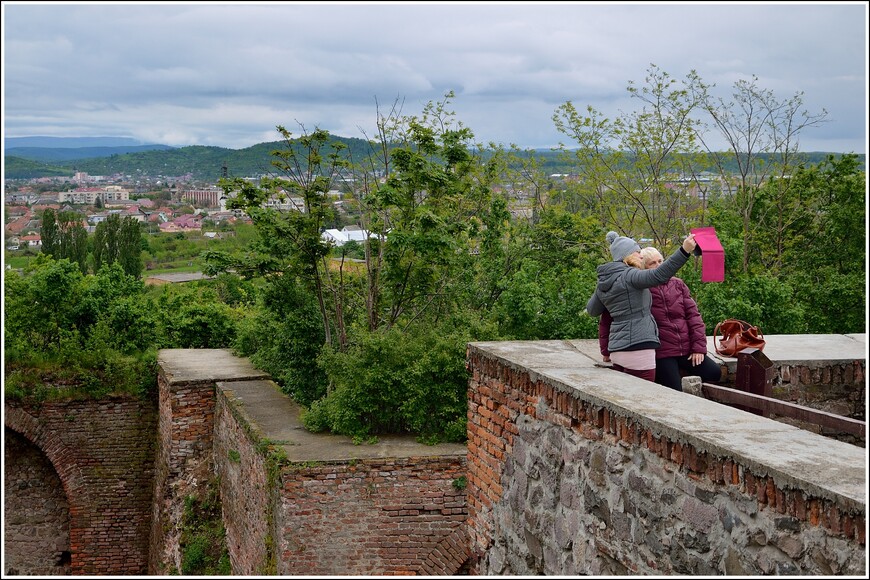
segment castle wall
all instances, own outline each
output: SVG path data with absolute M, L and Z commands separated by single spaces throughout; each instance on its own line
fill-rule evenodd
M 447 455 L 433 447 L 414 442 L 412 437 L 390 437 L 376 443 L 353 444 L 348 437 L 307 433 L 298 421 L 299 409 L 270 381 L 217 382 L 217 395 L 214 462 L 219 479 L 232 573 L 250 575 L 378 575 L 453 574 L 461 569 L 469 554 L 464 525 L 467 516 L 464 480 L 466 460 L 464 446 L 450 446 Z
M 565 341 L 540 341 L 532 343 L 477 343 L 469 346 L 469 367 L 473 373 L 469 390 L 469 530 L 475 563 L 472 572 L 483 575 L 672 575 L 759 575 L 763 574 L 860 575 L 866 573 L 866 480 L 864 449 L 596 366 L 596 355 Z
M 4 442 L 5 478 L 4 513 L 5 544 L 4 575 L 11 574 L 14 567 L 20 574 L 133 575 L 146 573 L 153 485 L 156 418 L 154 403 L 126 396 L 115 396 L 96 401 L 50 401 L 29 405 L 7 400 L 5 404 L 5 424 L 7 436 Z
M 304 430 L 299 419 L 300 409 L 263 373 L 223 349 L 161 350 L 157 401 L 118 396 L 86 401 L 5 402 L 4 459 L 4 575 L 173 575 L 181 569 L 180 527 L 186 499 L 217 479 L 233 575 L 593 575 L 758 575 L 763 574 L 862 575 L 866 573 L 866 454 L 862 448 L 621 374 L 598 365 L 597 341 L 476 342 L 469 346 L 469 445 L 422 445 L 410 437 L 383 436 L 374 444 Z M 863 419 L 864 354 L 852 356 L 848 343 L 862 337 L 793 337 L 782 346 L 770 336 L 768 352 L 776 366 L 775 397 Z M 821 360 L 825 345 L 836 352 L 836 360 Z M 808 353 L 793 352 L 798 340 L 808 344 Z

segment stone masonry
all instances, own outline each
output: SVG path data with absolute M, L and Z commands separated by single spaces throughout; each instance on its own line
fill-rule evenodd
M 346 437 L 306 432 L 299 419 L 301 410 L 266 375 L 224 349 L 161 350 L 157 400 L 145 401 L 125 396 L 28 404 L 4 401 L 4 575 L 158 575 L 179 573 L 181 561 L 178 530 L 186 497 L 217 479 L 233 575 L 770 575 L 866 575 L 866 450 L 685 393 L 678 393 L 602 367 L 595 340 L 471 343 L 468 354 L 469 382 L 468 445 L 422 445 L 411 437 L 381 436 L 376 444 L 359 444 Z M 773 396 L 863 419 L 866 335 L 769 336 L 765 353 L 778 367 Z M 727 378 L 735 359 L 720 359 Z
M 863 449 L 598 367 L 597 345 L 565 341 L 543 341 L 534 343 L 479 343 L 470 345 L 469 512 L 475 574 L 488 575 L 767 575 L 771 574 L 862 575 L 866 572 L 866 478 Z

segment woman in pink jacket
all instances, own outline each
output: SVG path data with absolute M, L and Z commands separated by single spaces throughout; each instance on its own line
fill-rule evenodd
M 721 380 L 721 367 L 707 355 L 706 329 L 696 303 L 692 298 L 688 287 L 680 278 L 673 277 L 665 284 L 649 288 L 652 295 L 652 313 L 658 327 L 660 344 L 656 352 L 655 382 L 676 390 L 682 391 L 681 369 L 691 376 L 700 376 L 702 382 L 716 383 Z M 599 326 L 599 345 L 605 361 L 609 361 L 608 341 L 609 337 L 610 317 L 606 312 Z M 644 269 L 655 269 L 662 263 L 663 257 L 656 248 L 648 247 L 641 250 Z

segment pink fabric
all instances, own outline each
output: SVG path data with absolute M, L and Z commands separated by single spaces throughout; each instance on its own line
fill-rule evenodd
M 702 282 L 723 282 L 725 269 L 724 250 L 719 240 L 713 227 L 705 227 L 701 228 L 695 228 L 690 231 L 695 235 L 695 240 L 702 256 Z
M 613 352 L 610 355 L 611 361 L 615 364 L 631 370 L 648 370 L 656 368 L 655 355 L 655 349 L 645 349 L 641 350 Z

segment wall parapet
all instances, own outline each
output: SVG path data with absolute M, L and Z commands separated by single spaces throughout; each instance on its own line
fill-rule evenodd
M 863 573 L 865 565 L 866 481 L 865 450 L 788 425 L 679 392 L 601 367 L 596 341 L 475 342 L 469 345 L 469 502 L 470 536 L 477 561 L 475 574 L 678 574 Z
M 228 552 L 233 575 L 348 575 L 371 574 L 416 575 L 432 569 L 452 574 L 463 567 L 471 548 L 462 541 L 467 516 L 465 487 L 457 484 L 466 472 L 466 446 L 458 444 L 424 445 L 409 436 L 379 436 L 376 444 L 355 444 L 351 437 L 308 432 L 300 422 L 301 409 L 267 376 L 258 376 L 247 361 L 222 350 L 160 351 L 160 390 L 161 432 L 156 483 L 155 524 L 152 539 L 154 570 L 179 560 L 178 538 L 164 531 L 176 522 L 186 489 L 213 475 L 218 476 Z

